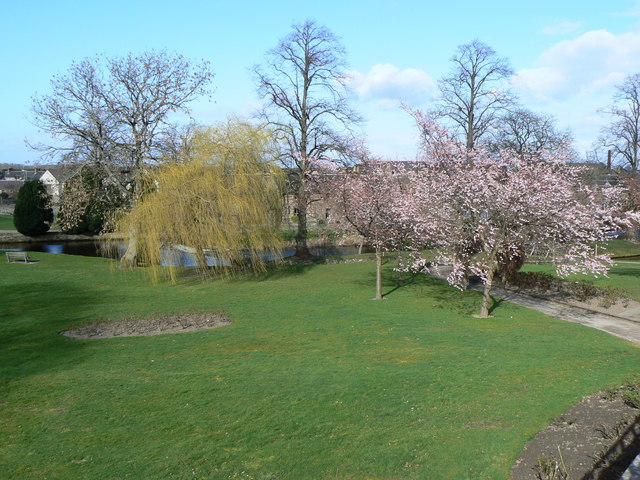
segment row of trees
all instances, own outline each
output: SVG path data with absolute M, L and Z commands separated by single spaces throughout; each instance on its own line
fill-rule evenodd
M 316 195 L 323 195 L 343 227 L 362 235 L 377 251 L 376 299 L 382 299 L 382 253 L 391 249 L 411 253 L 402 268 L 422 272 L 430 265 L 421 255 L 425 248 L 437 250 L 437 262 L 451 266 L 448 282 L 463 289 L 471 274 L 481 278 L 485 286 L 480 316 L 488 316 L 491 290 L 496 274 L 506 280 L 524 263 L 527 251 L 552 252 L 561 275 L 575 272 L 605 274 L 610 261 L 606 255 L 592 256 L 592 243 L 604 240 L 606 231 L 628 228 L 636 216 L 627 212 L 628 191 L 619 187 L 595 187 L 583 183 L 580 168 L 567 162 L 568 152 L 562 149 L 531 152 L 523 155 L 507 148 L 497 153 L 480 147 L 468 149 L 465 143 L 455 141 L 441 125 L 421 112 L 415 112 L 421 131 L 430 133 L 424 140 L 424 156 L 419 163 L 367 161 L 351 169 L 323 167 L 311 175 Z M 119 222 L 120 231 L 136 230 L 137 248 L 142 261 L 155 267 L 152 271 L 157 275 L 170 246 L 192 245 L 203 273 L 208 272 L 207 263 L 212 253 L 228 264 L 242 263 L 249 258 L 257 268 L 264 266 L 264 251 L 277 255 L 280 246 L 278 231 L 284 176 L 273 160 L 269 133 L 237 120 L 213 129 L 200 129 L 195 132 L 181 163 L 167 163 L 154 170 L 153 181 L 156 185 Z M 36 201 L 29 210 L 47 212 L 43 185 L 32 181 L 34 192 L 22 192 L 15 213 L 27 197 Z
M 618 186 L 599 187 L 583 183 L 581 168 L 566 161 L 570 153 L 565 149 L 539 151 L 523 155 L 510 150 L 502 150 L 498 154 L 482 147 L 468 149 L 465 143 L 452 140 L 445 129 L 424 115 L 419 128 L 432 133 L 425 145 L 425 155 L 419 163 L 402 165 L 380 161 L 370 161 L 354 171 L 333 172 L 320 176 L 327 185 L 321 188 L 346 225 L 366 238 L 376 248 L 377 274 L 376 299 L 381 299 L 381 255 L 386 249 L 409 253 L 399 268 L 420 273 L 444 266 L 450 269 L 447 280 L 451 285 L 464 289 L 471 275 L 479 277 L 485 286 L 479 317 L 488 317 L 492 287 L 497 274 L 508 283 L 524 262 L 529 251 L 553 257 L 559 275 L 564 276 L 573 273 L 605 274 L 610 264 L 607 254 L 593 255 L 593 243 L 605 241 L 607 231 L 630 228 L 638 215 L 629 212 L 627 190 Z M 422 255 L 425 249 L 436 252 L 436 258 L 428 260 Z
M 100 177 L 104 187 L 96 199 L 92 179 L 81 180 L 87 185 L 84 195 L 76 188 L 80 198 L 74 207 L 65 209 L 64 216 L 71 224 L 78 219 L 77 210 L 88 205 L 102 205 L 104 200 L 112 201 L 116 208 L 130 209 L 143 194 L 149 168 L 166 161 L 183 161 L 193 128 L 179 128 L 173 121 L 175 113 L 189 114 L 189 104 L 201 95 L 208 95 L 212 74 L 206 62 L 196 64 L 178 55 L 153 51 L 137 55 L 109 58 L 99 56 L 74 63 L 67 73 L 53 78 L 50 93 L 34 97 L 32 108 L 34 122 L 58 142 L 34 146 L 48 155 L 62 155 L 68 162 L 86 164 Z M 348 104 L 346 53 L 343 46 L 334 33 L 312 21 L 292 26 L 292 32 L 267 53 L 265 62 L 253 69 L 258 92 L 265 105 L 258 115 L 271 132 L 275 147 L 272 152 L 276 160 L 289 171 L 289 189 L 294 194 L 297 219 L 296 254 L 302 257 L 310 255 L 307 246 L 307 213 L 310 201 L 309 182 L 317 165 L 328 162 L 346 164 L 363 160 L 358 128 L 362 119 Z M 463 140 L 470 150 L 480 143 L 490 143 L 494 149 L 511 148 L 518 152 L 554 148 L 570 139 L 570 133 L 556 130 L 552 117 L 531 112 L 518 105 L 513 94 L 505 88 L 505 82 L 512 73 L 509 63 L 481 41 L 460 46 L 452 61 L 452 71 L 440 81 L 440 98 L 430 115 L 447 125 L 452 135 Z M 124 258 L 127 263 L 134 265 L 137 253 L 132 242 Z
M 333 175 L 350 180 L 322 186 L 317 173 L 327 167 L 363 162 L 368 156 L 356 131 L 361 119 L 348 104 L 345 50 L 338 39 L 324 27 L 310 21 L 298 25 L 267 54 L 265 63 L 253 69 L 259 95 L 264 102 L 261 128 L 237 123 L 223 133 L 195 127 L 178 128 L 173 121 L 175 113 L 189 114 L 189 104 L 201 95 L 208 95 L 212 74 L 207 63 L 196 64 L 165 51 L 115 58 L 98 57 L 73 64 L 68 73 L 53 78 L 51 93 L 33 98 L 34 122 L 59 141 L 55 144 L 36 146 L 48 154 L 63 154 L 67 160 L 91 167 L 67 192 L 72 198 L 61 217 L 70 225 L 95 217 L 93 207 L 109 205 L 122 214 L 118 225 L 130 238 L 123 262 L 133 266 L 140 258 L 157 263 L 160 245 L 184 243 L 201 248 L 228 244 L 216 229 L 227 224 L 234 241 L 256 250 L 269 247 L 271 239 L 248 228 L 243 221 L 270 228 L 278 208 L 274 201 L 278 175 L 271 167 L 275 161 L 288 168 L 289 188 L 296 200 L 297 218 L 296 255 L 309 256 L 307 245 L 307 213 L 314 187 L 343 200 L 336 210 L 377 248 L 379 260 L 383 248 L 420 248 L 429 243 L 453 254 L 452 283 L 459 285 L 470 271 L 481 276 L 490 289 L 497 262 L 503 265 L 516 258 L 532 242 L 585 245 L 603 233 L 603 224 L 583 223 L 589 233 L 577 233 L 588 209 L 602 206 L 598 195 L 579 185 L 573 172 L 563 162 L 572 156 L 570 132 L 558 130 L 552 117 L 527 111 L 507 87 L 513 72 L 508 61 L 479 40 L 460 46 L 452 59 L 452 70 L 439 83 L 440 94 L 432 110 L 424 112 L 405 107 L 415 118 L 422 136 L 420 168 L 389 183 L 388 167 L 367 166 L 372 173 L 358 176 Z M 542 225 L 541 210 L 555 211 L 554 206 L 563 205 L 554 220 L 546 221 L 544 234 L 531 225 Z M 527 224 L 533 234 L 509 234 L 510 224 Z M 530 197 L 537 200 L 517 208 L 519 197 Z M 575 265 L 591 261 L 572 252 Z M 228 133 L 245 129 L 241 136 L 232 138 Z M 587 210 L 571 210 L 571 201 Z M 268 210 L 248 207 L 261 202 Z M 557 232 L 573 231 L 571 239 Z M 209 175 L 213 172 L 223 180 L 216 182 Z M 258 196 L 244 190 L 258 189 Z M 204 185 L 197 177 L 210 178 Z

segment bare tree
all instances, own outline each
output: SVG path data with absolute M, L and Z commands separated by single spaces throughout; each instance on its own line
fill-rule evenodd
M 640 134 L 640 74 L 635 74 L 626 77 L 622 84 L 616 86 L 613 104 L 610 109 L 602 110 L 611 116 L 611 123 L 602 129 L 600 140 L 602 145 L 611 150 L 614 157 L 622 158 L 624 164 L 629 166 L 634 172 L 638 169 Z
M 308 185 L 315 161 L 332 161 L 347 154 L 353 136 L 351 128 L 360 121 L 360 117 L 349 107 L 346 96 L 345 51 L 337 37 L 325 27 L 308 20 L 302 24 L 293 25 L 291 33 L 279 42 L 277 47 L 269 51 L 264 65 L 253 67 L 259 94 L 266 104 L 261 114 L 274 131 L 282 146 L 280 158 L 282 164 L 290 170 L 291 189 L 295 198 L 298 220 L 296 242 L 296 255 L 305 257 L 310 255 L 307 245 L 307 211 L 310 200 Z
M 570 130 L 561 131 L 557 129 L 554 116 L 547 114 L 538 114 L 521 107 L 507 112 L 500 116 L 499 124 L 495 132 L 495 138 L 492 142 L 495 149 L 506 149 L 514 152 L 521 156 L 526 155 L 538 155 L 542 150 L 555 151 L 561 148 L 566 149 L 573 141 Z
M 473 149 L 479 139 L 489 132 L 494 125 L 500 113 L 513 102 L 513 95 L 508 91 L 501 88 L 505 80 L 514 73 L 507 59 L 499 57 L 492 48 L 475 39 L 473 42 L 459 46 L 456 54 L 451 59 L 453 67 L 450 73 L 439 82 L 440 96 L 438 105 L 432 113 L 434 118 L 444 120 L 452 126 L 452 131 L 462 134 L 468 150 Z
M 195 64 L 179 55 L 151 51 L 136 55 L 108 58 L 98 56 L 72 64 L 67 74 L 55 76 L 51 82 L 51 93 L 33 97 L 32 110 L 34 122 L 39 128 L 53 137 L 54 143 L 34 146 L 46 156 L 63 155 L 66 159 L 90 164 L 98 168 L 112 185 L 116 186 L 129 205 L 135 204 L 141 194 L 145 168 L 160 157 L 161 138 L 171 130 L 170 118 L 175 112 L 189 113 L 188 105 L 197 97 L 208 93 L 208 85 L 212 77 L 208 63 Z M 132 231 L 123 261 L 126 265 L 136 261 L 136 235 Z
M 193 140 L 195 135 L 199 128 L 196 123 L 191 122 L 186 124 L 176 124 L 169 127 L 163 134 L 159 141 L 159 150 L 162 154 L 160 161 L 164 163 L 169 162 L 183 162 L 191 157 L 193 146 Z

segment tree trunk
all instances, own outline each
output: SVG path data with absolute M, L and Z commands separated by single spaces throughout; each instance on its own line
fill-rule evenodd
M 298 229 L 297 234 L 295 238 L 296 242 L 296 249 L 295 256 L 301 258 L 309 258 L 312 256 L 308 248 L 307 241 L 307 235 L 308 231 L 307 226 L 307 213 L 299 209 L 298 218 Z
M 490 295 L 492 287 L 495 271 L 495 263 L 493 260 L 490 265 L 489 271 L 487 277 L 484 288 L 483 298 L 481 310 L 479 316 L 481 318 L 485 318 L 489 317 L 489 303 L 491 299 L 491 295 Z M 492 261 L 494 256 L 492 255 Z
M 382 291 L 382 250 L 380 247 L 376 247 L 376 295 L 374 300 L 383 300 Z
M 475 141 L 475 134 L 474 130 L 475 124 L 475 111 L 476 103 L 475 99 L 476 79 L 475 72 L 470 75 L 469 81 L 471 82 L 470 87 L 470 94 L 467 115 L 467 124 L 466 147 L 468 151 L 473 150 Z
M 474 146 L 474 142 L 473 121 L 473 117 L 471 112 L 469 115 L 468 127 L 467 125 L 468 130 L 466 138 L 466 147 L 468 151 L 469 151 L 473 150 Z
M 305 182 L 301 181 L 297 192 L 298 224 L 297 234 L 295 239 L 296 241 L 296 249 L 295 256 L 301 258 L 309 258 L 312 256 L 308 248 L 307 241 L 308 232 L 307 221 L 307 202 Z
M 129 228 L 129 239 L 127 244 L 127 248 L 121 260 L 121 268 L 129 267 L 129 268 L 137 266 L 137 234 L 133 228 Z

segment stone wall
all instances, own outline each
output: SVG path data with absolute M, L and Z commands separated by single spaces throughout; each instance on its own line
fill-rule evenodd
M 14 210 L 14 206 L 13 202 L 12 204 L 0 204 L 0 215 L 12 215 Z

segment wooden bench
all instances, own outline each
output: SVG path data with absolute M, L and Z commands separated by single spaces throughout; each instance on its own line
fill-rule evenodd
M 34 263 L 34 261 L 28 258 L 28 252 L 21 251 L 8 251 L 4 253 L 6 253 L 7 263 Z

